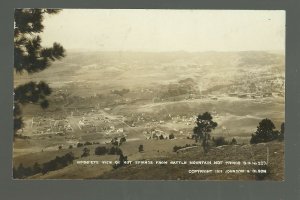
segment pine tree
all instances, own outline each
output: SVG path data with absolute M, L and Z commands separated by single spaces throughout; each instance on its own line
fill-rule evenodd
M 51 65 L 51 62 L 58 60 L 65 56 L 65 49 L 59 44 L 55 42 L 51 48 L 45 48 L 41 46 L 41 38 L 38 34 L 42 32 L 44 28 L 42 23 L 45 15 L 57 14 L 61 10 L 57 9 L 16 9 L 15 12 L 14 47 L 14 69 L 16 73 L 22 74 L 23 72 L 30 74 L 42 71 Z M 28 103 L 39 104 L 44 109 L 48 107 L 49 103 L 45 96 L 51 95 L 51 89 L 46 82 L 40 81 L 42 82 L 29 82 L 14 88 L 14 134 L 16 135 L 17 131 L 24 126 L 22 118 L 22 107 Z
M 37 174 L 41 172 L 42 171 L 41 167 L 39 163 L 35 162 L 34 166 L 33 164 L 33 170 L 32 168 L 33 174 Z
M 234 138 L 233 138 L 230 144 L 232 145 L 236 145 L 237 144 L 237 140 Z
M 278 137 L 279 132 L 276 129 L 275 131 L 275 127 L 274 123 L 269 119 L 267 118 L 262 120 L 259 122 L 259 126 L 257 126 L 257 130 L 256 131 L 252 136 L 250 140 L 251 145 L 252 144 L 263 143 L 268 142 L 279 138 Z
M 205 153 L 208 152 L 208 142 L 210 139 L 210 132 L 217 127 L 218 124 L 216 122 L 212 121 L 213 118 L 209 112 L 205 112 L 205 113 L 198 115 L 196 122 L 197 126 L 193 128 L 194 136 L 196 141 L 201 140 L 202 140 L 202 145 Z

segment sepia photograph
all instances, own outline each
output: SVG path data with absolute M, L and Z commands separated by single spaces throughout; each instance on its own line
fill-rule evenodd
M 14 127 L 13 148 L 13 179 L 88 179 L 111 180 L 236 180 L 259 181 L 284 181 L 285 161 L 285 58 L 286 16 L 284 10 L 224 10 L 128 9 L 72 9 L 25 8 L 14 10 L 14 74 L 13 115 Z

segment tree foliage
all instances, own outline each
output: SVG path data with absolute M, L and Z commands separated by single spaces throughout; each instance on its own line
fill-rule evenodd
M 144 151 L 144 147 L 141 143 L 138 148 L 139 153 L 140 152 L 143 152 Z
M 95 150 L 95 155 L 104 155 L 108 152 L 107 148 L 103 146 L 98 146 L 100 147 L 96 147 Z
M 83 150 L 83 155 L 82 153 L 81 157 L 86 157 L 90 155 L 90 148 L 89 150 L 86 146 Z
M 128 157 L 123 155 L 123 154 L 122 152 L 119 156 L 119 163 L 118 164 L 114 164 L 113 167 L 115 169 L 116 169 L 125 165 L 125 164 L 128 160 Z
M 169 134 L 169 139 L 174 139 L 175 137 L 173 133 Z
M 226 141 L 224 137 L 215 137 L 217 138 L 212 138 L 213 143 L 214 141 L 215 146 L 219 146 L 228 145 L 229 143 L 230 142 Z
M 107 154 L 108 153 L 110 155 L 121 155 L 122 153 L 122 151 L 119 147 L 113 146 L 108 150 Z
M 209 112 L 205 112 L 205 113 L 198 115 L 197 119 L 196 120 L 196 124 L 197 126 L 193 128 L 194 136 L 196 142 L 201 141 L 202 141 L 202 145 L 205 152 L 208 152 L 208 146 L 209 146 L 208 142 L 210 139 L 210 132 L 217 127 L 218 124 L 212 120 L 213 118 Z
M 46 14 L 56 14 L 61 11 L 58 9 L 16 9 L 14 19 L 15 26 L 14 33 L 14 68 L 15 72 L 21 74 L 25 72 L 29 74 L 39 72 L 50 66 L 51 62 L 58 60 L 65 56 L 65 50 L 60 44 L 54 43 L 52 47 L 48 48 L 42 47 L 41 42 L 42 42 L 41 38 L 38 34 L 44 31 L 44 27 L 42 23 Z M 14 89 L 14 134 L 23 127 L 22 114 L 22 106 L 28 103 L 39 104 L 44 109 L 48 107 L 49 103 L 45 97 L 51 94 L 51 89 L 46 82 L 42 81 L 38 83 L 34 82 L 30 82 L 19 86 Z
M 23 179 L 27 177 L 32 176 L 39 173 L 45 174 L 50 171 L 53 171 L 61 169 L 73 163 L 73 162 L 75 158 L 72 152 L 71 152 L 61 156 L 56 156 L 56 158 L 47 162 L 46 162 L 41 165 L 38 163 L 36 161 L 32 167 L 29 167 L 31 166 L 25 167 L 21 162 L 17 168 L 13 167 L 13 177 L 16 179 Z
M 230 144 L 232 145 L 236 145 L 237 144 L 237 140 L 234 138 L 232 139 Z
M 259 126 L 257 126 L 257 129 L 255 133 L 253 134 L 252 135 L 250 142 L 252 144 L 263 143 L 268 142 L 273 140 L 278 139 L 279 131 L 275 130 L 275 126 L 273 122 L 269 119 L 265 118 L 267 119 L 263 119 L 260 123 L 259 121 Z
M 279 141 L 283 141 L 284 139 L 285 125 L 284 121 L 281 125 L 281 127 L 280 132 L 278 137 Z
M 123 137 L 121 137 L 119 142 L 119 146 L 122 146 L 120 145 L 124 143 L 125 141 L 126 143 L 126 139 L 124 135 Z

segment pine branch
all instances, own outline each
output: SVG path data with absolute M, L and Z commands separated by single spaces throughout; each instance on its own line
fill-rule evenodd
M 65 56 L 65 50 L 59 43 L 54 43 L 52 48 L 43 48 L 41 45 L 41 38 L 35 35 L 42 32 L 44 28 L 42 23 L 44 19 L 44 14 L 56 14 L 62 10 L 58 9 L 16 9 L 15 12 L 14 47 L 14 68 L 18 74 L 24 71 L 31 73 L 42 71 L 47 68 L 53 61 L 58 60 Z M 36 82 L 29 82 L 14 89 L 14 133 L 15 133 L 24 126 L 22 118 L 22 106 L 28 103 L 39 104 L 44 109 L 48 107 L 49 103 L 45 96 L 51 95 L 51 88 L 44 82 L 34 83 Z
M 14 93 L 15 93 L 14 97 L 14 101 L 23 105 L 29 103 L 34 103 L 41 102 L 45 101 L 46 96 L 50 95 L 51 93 L 52 92 L 50 87 L 44 82 L 37 83 L 33 82 L 29 82 L 14 89 Z

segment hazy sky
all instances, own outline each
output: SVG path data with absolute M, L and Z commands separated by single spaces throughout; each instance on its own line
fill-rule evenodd
M 44 45 L 50 45 L 54 42 L 59 42 L 67 49 L 78 49 L 108 51 L 124 51 L 128 50 L 133 51 L 229 51 L 252 50 L 285 50 L 285 11 L 256 11 L 212 10 L 123 10 L 117 9 L 113 10 L 95 9 L 86 10 L 82 9 L 64 9 L 61 13 L 44 18 L 45 29 L 42 35 Z

